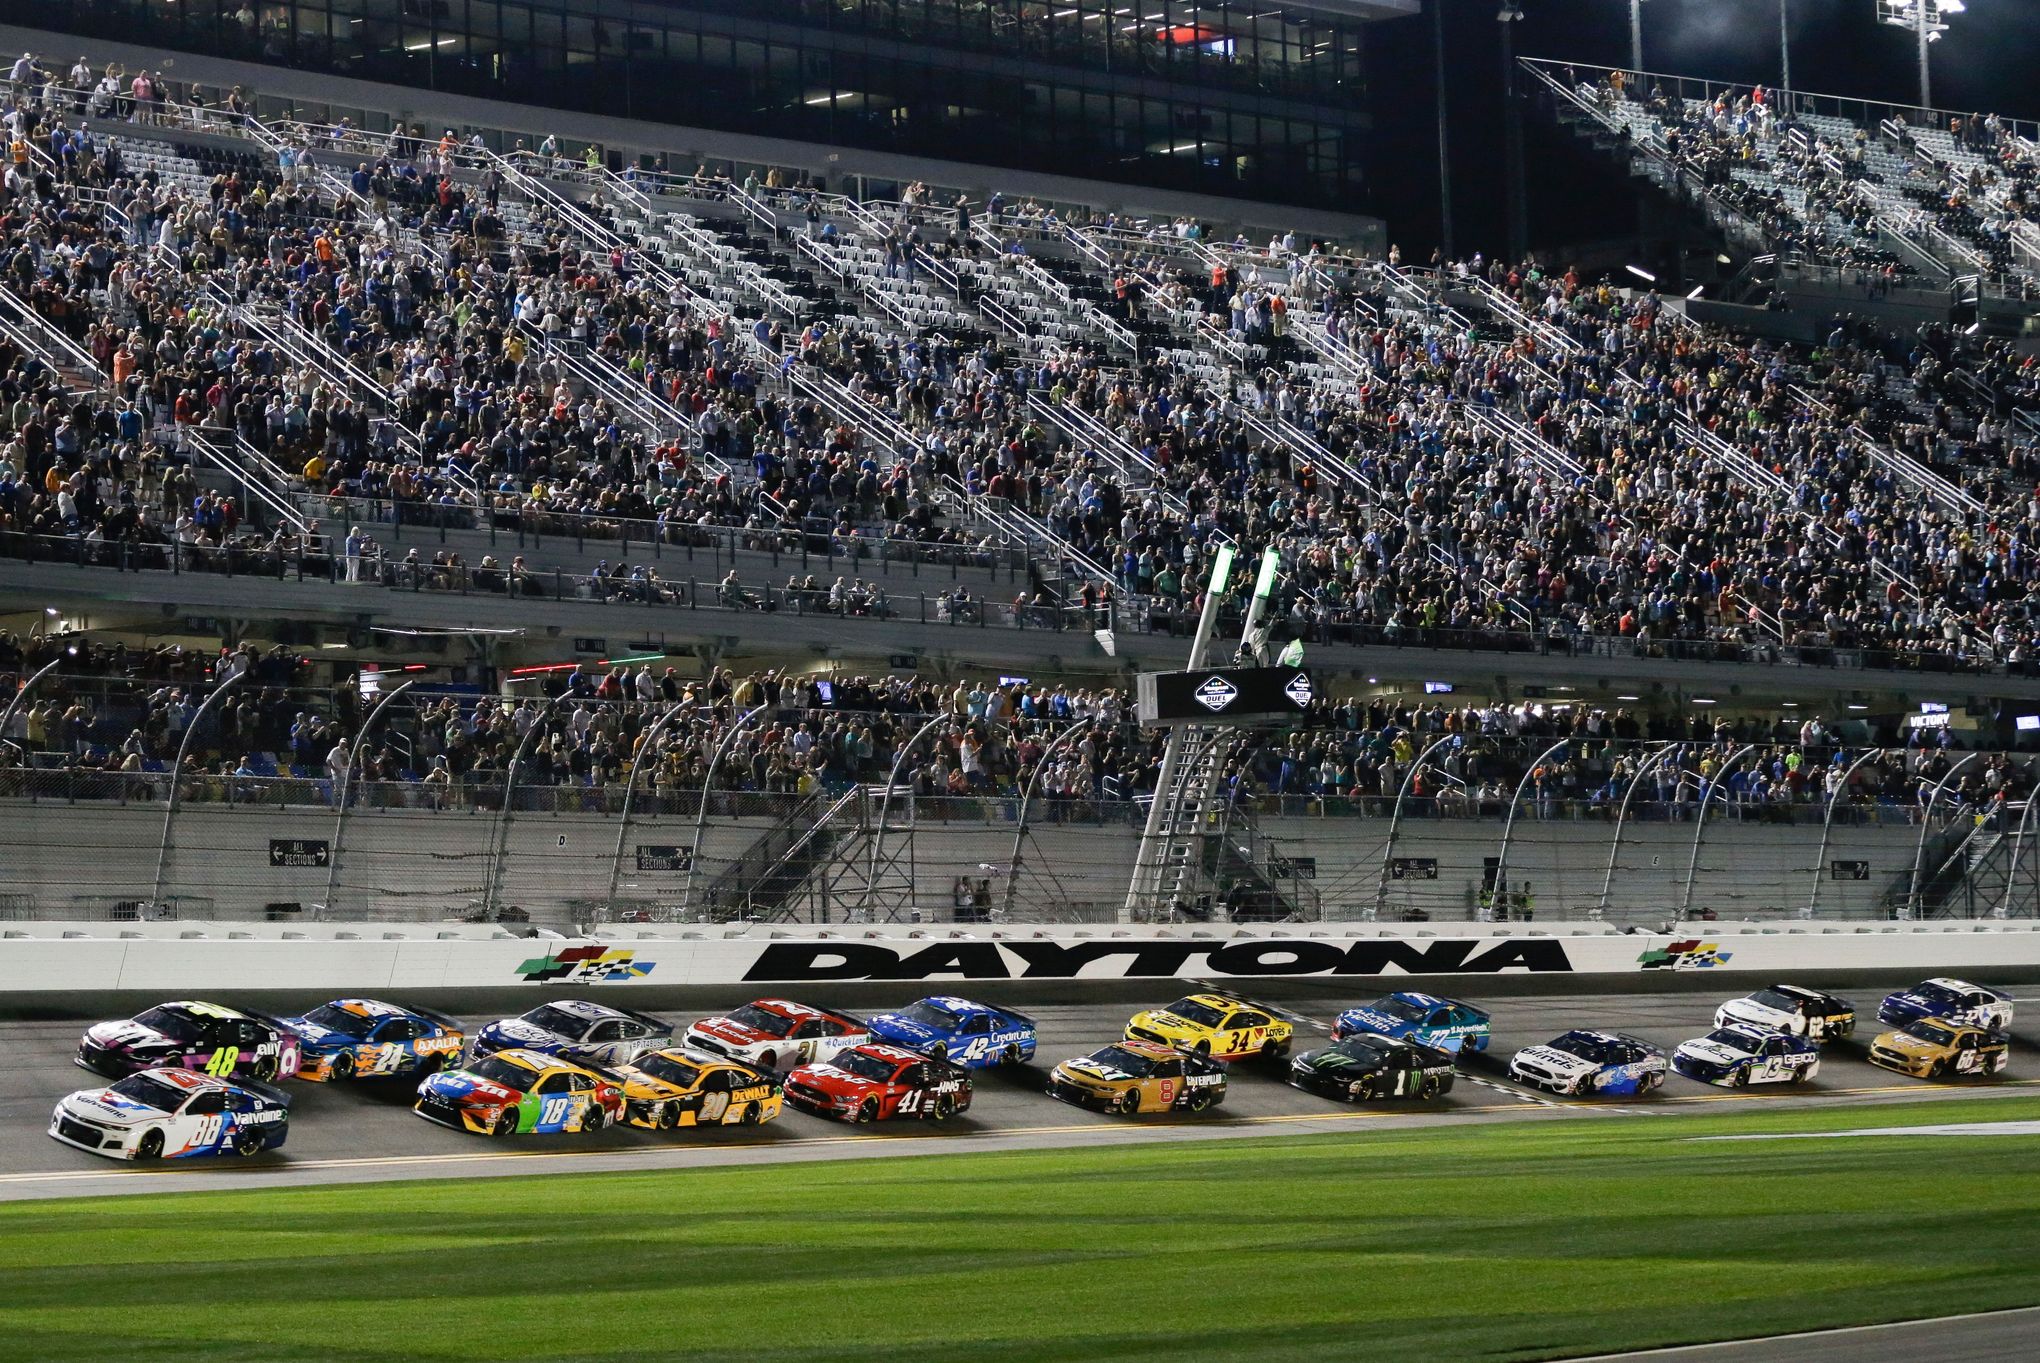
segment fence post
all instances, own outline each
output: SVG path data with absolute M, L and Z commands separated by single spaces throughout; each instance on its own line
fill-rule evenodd
M 698 798 L 694 828 L 682 888 L 682 912 L 691 912 L 692 889 L 706 825 L 709 799 L 717 769 L 730 743 L 743 728 L 766 707 L 762 702 L 738 717 L 716 745 L 711 757 Z M 621 835 L 619 835 L 619 860 L 621 853 Z M 611 897 L 613 902 L 614 887 L 612 883 Z
M 69 655 L 61 654 L 44 666 L 18 687 L 17 691 L 4 710 L 0 710 L 0 745 L 5 743 L 9 725 L 24 700 L 37 684 L 54 670 Z
M 892 793 L 898 781 L 900 770 L 908 755 L 937 725 L 947 722 L 951 717 L 946 713 L 940 713 L 930 719 L 901 747 L 889 772 L 886 787 L 881 797 L 877 827 L 871 840 L 864 897 L 859 905 L 860 909 L 869 909 L 871 890 L 876 881 L 881 860 Z
M 415 679 L 402 683 L 382 697 L 367 717 L 349 750 L 348 762 L 335 791 L 336 807 L 335 825 L 329 849 L 329 874 L 321 917 L 330 917 L 337 901 L 339 873 L 353 774 L 360 760 L 361 750 L 385 709 L 395 700 L 415 685 Z
M 1608 862 L 1597 907 L 1599 912 L 1605 914 L 1609 906 L 1619 850 L 1629 808 L 1637 790 L 1642 784 L 1645 776 L 1652 771 L 1668 756 L 1678 751 L 1683 744 L 1671 742 L 1664 744 L 1647 759 L 1634 773 L 1619 805 L 1612 836 Z
M 1416 775 L 1437 748 L 1453 740 L 1457 735 L 1449 734 L 1432 741 L 1416 758 L 1400 783 L 1392 809 L 1391 818 L 1381 864 L 1378 875 L 1375 909 L 1377 916 L 1385 906 L 1392 859 L 1405 798 Z
M 1068 729 L 1051 742 L 1039 757 L 1026 785 L 1018 810 L 1012 855 L 1009 860 L 1008 882 L 1003 911 L 1009 919 L 1015 906 L 1030 804 L 1041 776 L 1058 750 L 1073 737 L 1092 727 L 1087 723 L 1072 721 Z
M 1803 917 L 1810 919 L 1817 915 L 1817 905 L 1830 837 L 1835 805 L 1848 788 L 1850 779 L 1863 763 L 1885 751 L 1879 747 L 1867 750 L 1852 761 L 1826 802 L 1821 837 L 1813 868 L 1812 886 Z
M 1489 889 L 1488 913 L 1480 913 L 1480 921 L 1497 921 L 1490 916 L 1496 904 L 1502 904 L 1506 918 L 1506 878 L 1508 855 L 1516 813 L 1522 799 L 1524 788 L 1538 767 L 1553 754 L 1567 746 L 1573 740 L 1565 739 L 1551 745 L 1526 767 L 1514 792 L 1506 819 L 1493 882 Z
M 1921 815 L 1921 825 L 1905 908 L 1906 916 L 1910 919 L 1919 917 L 1920 881 L 1933 812 L 1948 784 L 1963 768 L 1980 756 L 1982 752 L 1972 752 L 1957 762 L 1935 784 Z
M 151 899 L 151 905 L 161 905 L 172 845 L 173 824 L 178 807 L 187 754 L 193 738 L 215 703 L 249 674 L 244 671 L 221 682 L 199 707 L 188 724 L 179 745 L 170 776 L 164 824 L 159 846 L 159 859 Z
M 483 905 L 483 921 L 494 921 L 507 852 L 508 829 L 512 817 L 516 779 L 532 742 L 546 729 L 561 698 L 556 696 L 549 699 L 518 744 L 506 773 L 502 806 L 492 833 L 492 844 L 489 873 Z
M 2016 882 L 2027 825 L 2032 813 L 2036 799 L 2040 799 L 2040 783 L 2036 783 L 2035 787 L 2030 791 L 2015 834 L 2007 872 L 2007 884 L 2000 902 L 1992 912 L 1991 917 L 2001 920 L 2009 918 L 2012 898 L 2016 890 Z
M 1695 886 L 1699 853 L 1709 806 L 1716 791 L 1724 786 L 1730 774 L 1755 748 L 1756 744 L 1746 744 L 1723 763 L 1711 781 L 1703 785 L 1695 822 L 1695 831 L 1678 916 L 1682 920 L 1689 916 L 1693 891 Z

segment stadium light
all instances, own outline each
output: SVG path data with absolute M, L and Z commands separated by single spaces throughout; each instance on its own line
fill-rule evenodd
M 1876 0 L 1878 23 L 1910 29 L 1916 36 L 1919 88 L 1919 106 L 1923 109 L 1932 108 L 1928 46 L 1948 30 L 1947 16 L 1966 12 L 1966 0 Z

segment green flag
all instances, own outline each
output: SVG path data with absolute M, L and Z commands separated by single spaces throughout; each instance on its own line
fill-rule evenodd
M 1304 656 L 1304 646 L 1302 640 L 1291 640 L 1286 646 L 1280 657 L 1280 665 L 1291 667 L 1301 666 Z

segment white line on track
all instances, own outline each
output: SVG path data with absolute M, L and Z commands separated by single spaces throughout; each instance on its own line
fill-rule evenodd
M 1720 1351 L 1768 1343 L 1801 1340 L 1821 1340 L 1914 1328 L 1930 1327 L 2018 1314 L 2040 1315 L 2040 1308 L 2017 1307 L 1934 1317 L 1927 1317 L 1869 1325 L 1796 1332 L 1688 1345 L 1671 1346 L 1618 1353 L 1574 1357 L 1568 1363 L 1616 1363 L 1620 1360 L 1648 1360 L 1653 1358 Z

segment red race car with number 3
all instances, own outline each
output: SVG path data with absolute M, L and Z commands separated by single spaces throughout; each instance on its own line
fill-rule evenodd
M 940 1121 L 969 1108 L 973 1091 L 969 1073 L 955 1066 L 896 1046 L 874 1043 L 843 1050 L 828 1062 L 797 1067 L 787 1078 L 783 1099 L 802 1111 L 860 1124 L 900 1117 Z

